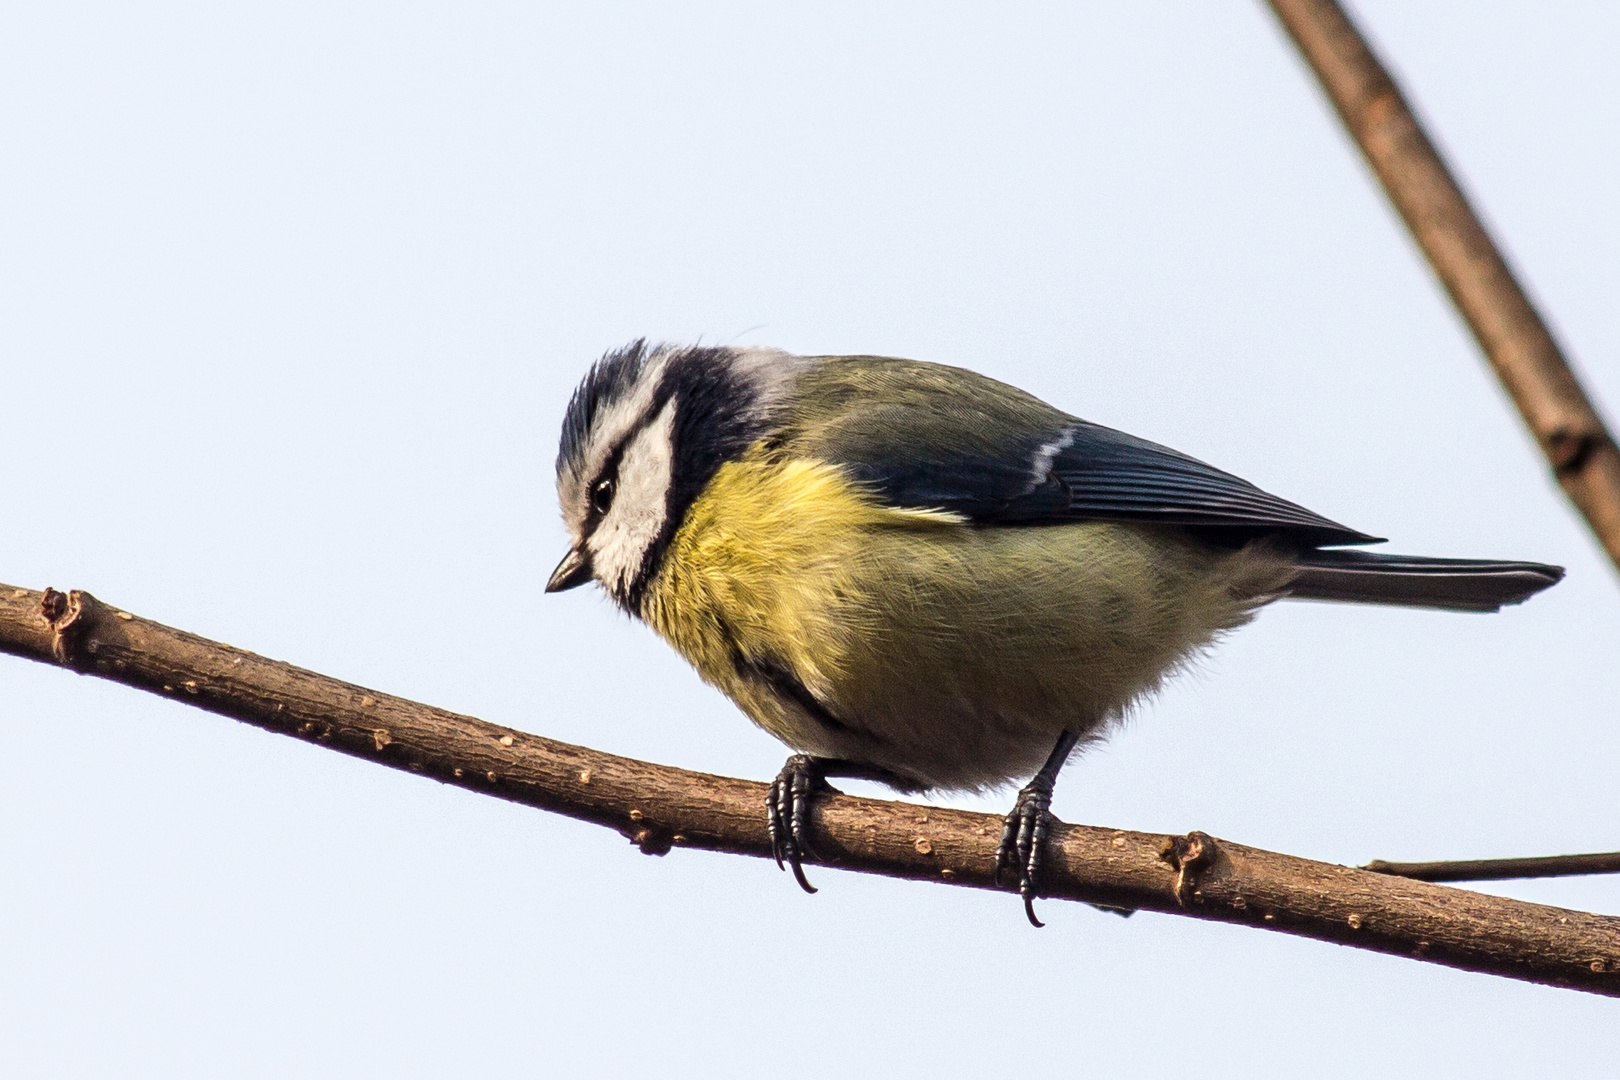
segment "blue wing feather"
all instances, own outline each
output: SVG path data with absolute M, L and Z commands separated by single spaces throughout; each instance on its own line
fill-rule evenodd
M 1054 457 L 1052 471 L 1071 491 L 1067 514 L 1081 518 L 1122 518 L 1255 532 L 1281 531 L 1311 545 L 1376 543 L 1381 539 L 1348 528 L 1289 501 L 1270 494 L 1244 480 L 1168 448 L 1098 425 L 1077 421 L 1072 443 Z
M 1067 489 L 1067 504 L 1057 503 L 1048 495 L 1040 496 L 1040 513 L 1031 515 L 1015 496 L 1000 513 L 988 516 L 1024 520 L 1137 520 L 1223 531 L 1235 537 L 1279 533 L 1310 546 L 1375 543 L 1380 539 L 1349 528 L 1263 490 L 1242 479 L 1163 446 L 1095 424 L 1075 420 L 1066 430 L 1073 438 L 1050 459 L 1050 478 Z

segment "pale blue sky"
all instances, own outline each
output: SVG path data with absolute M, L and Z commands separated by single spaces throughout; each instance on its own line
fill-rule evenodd
M 1218 835 L 1328 861 L 1533 854 L 1620 848 L 1614 762 L 1620 755 L 1620 591 L 1409 241 L 1268 15 L 1254 0 L 1215 3 L 970 5 L 10 4 L 0 43 L 0 458 L 8 464 L 0 581 L 85 588 L 143 615 L 337 676 L 559 738 L 672 764 L 767 779 L 785 752 L 592 590 L 541 595 L 562 543 L 550 472 L 565 397 L 591 358 L 635 336 L 904 355 L 979 368 L 1088 418 L 1174 445 L 1412 553 L 1536 559 L 1568 565 L 1567 581 L 1524 607 L 1488 617 L 1298 605 L 1275 607 L 1063 778 L 1055 809 L 1069 821 Z M 612 833 L 394 773 L 119 687 L 0 657 L 7 778 L 0 795 L 0 1071 L 12 1076 L 893 1075 L 1359 1076 L 1391 1069 L 1434 1077 L 1573 1073 L 1613 1054 L 1614 1003 L 1261 932 L 1048 903 L 1035 933 L 1012 898 L 817 870 L 813 898 L 765 862 L 685 852 L 648 860 Z M 1600 400 L 1620 412 L 1620 10 L 1610 3 L 1357 3 Z M 1620 880 L 1502 884 L 1512 896 L 1620 912 Z

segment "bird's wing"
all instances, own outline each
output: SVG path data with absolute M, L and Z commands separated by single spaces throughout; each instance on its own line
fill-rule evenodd
M 823 359 L 800 378 L 780 441 L 785 452 L 837 463 L 892 506 L 946 510 L 981 524 L 1036 524 L 1083 520 L 1147 521 L 1182 526 L 1239 540 L 1252 536 L 1277 535 L 1307 546 L 1374 543 L 1378 538 L 1347 528 L 1225 472 L 1163 446 L 1068 415 L 1019 390 L 969 371 L 910 361 L 857 357 Z

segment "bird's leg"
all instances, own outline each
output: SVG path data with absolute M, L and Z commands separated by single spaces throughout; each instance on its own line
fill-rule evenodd
M 806 754 L 795 754 L 789 758 L 769 789 L 767 799 L 767 821 L 773 855 L 779 868 L 790 867 L 798 884 L 809 894 L 817 891 L 808 881 L 801 866 L 804 856 L 820 861 L 809 840 L 809 817 L 812 798 L 817 792 L 836 793 L 827 782 L 828 776 L 881 782 L 902 791 L 922 790 L 917 784 L 878 766 L 838 759 L 816 757 Z
M 1016 866 L 1019 875 L 1018 886 L 1029 922 L 1036 927 L 1044 926 L 1032 910 L 1044 861 L 1044 849 L 1051 824 L 1055 819 L 1049 810 L 1057 776 L 1078 741 L 1078 735 L 1070 731 L 1064 731 L 1046 762 L 1031 781 L 1020 790 L 1013 809 L 1006 817 L 996 856 L 995 883 L 1000 886 L 1007 871 Z

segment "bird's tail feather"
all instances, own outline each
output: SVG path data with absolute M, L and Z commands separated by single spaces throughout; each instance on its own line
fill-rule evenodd
M 1296 561 L 1300 571 L 1287 592 L 1291 598 L 1486 612 L 1497 611 L 1505 604 L 1516 604 L 1560 581 L 1564 574 L 1564 568 L 1536 563 L 1399 556 L 1347 550 L 1319 550 L 1303 553 Z

